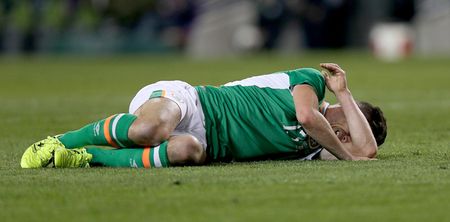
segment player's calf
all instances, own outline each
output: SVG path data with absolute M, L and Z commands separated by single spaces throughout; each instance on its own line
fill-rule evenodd
M 132 125 L 138 117 L 132 114 L 120 113 L 109 117 L 89 124 L 77 130 L 72 131 L 65 133 L 58 137 L 58 140 L 67 148 L 77 148 L 82 147 L 88 145 L 97 145 L 110 146 L 118 148 L 131 147 L 137 144 L 129 138 L 128 135 L 129 130 Z

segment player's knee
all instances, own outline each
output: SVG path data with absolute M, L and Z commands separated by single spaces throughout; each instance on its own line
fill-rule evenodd
M 171 163 L 175 165 L 188 165 L 192 164 L 197 165 L 204 163 L 206 157 L 206 153 L 203 148 L 202 144 L 194 137 L 190 135 L 183 135 L 181 136 L 177 136 L 177 138 L 172 140 L 169 144 L 170 147 L 169 152 L 169 158 L 171 159 Z
M 188 161 L 193 163 L 196 164 L 201 164 L 205 161 L 206 153 L 203 148 L 203 147 L 198 141 L 198 140 L 192 137 L 190 137 L 187 142 L 186 146 L 185 147 L 185 151 L 188 157 Z
M 172 130 L 163 123 L 164 122 L 159 121 L 145 122 L 141 121 L 137 121 L 129 128 L 129 138 L 139 145 L 148 146 L 153 146 L 161 143 L 169 138 L 171 131 Z

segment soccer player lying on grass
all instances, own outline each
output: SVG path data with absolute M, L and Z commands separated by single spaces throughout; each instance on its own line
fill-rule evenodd
M 384 142 L 386 135 L 386 125 L 382 112 L 369 104 L 355 102 L 347 86 L 345 73 L 337 64 L 325 63 L 320 66 L 329 72 L 323 76 L 317 69 L 305 68 L 254 77 L 229 83 L 219 87 L 207 86 L 194 87 L 182 81 L 162 81 L 147 86 L 140 90 L 131 102 L 128 114 L 118 114 L 61 135 L 49 137 L 30 146 L 22 156 L 21 164 L 22 168 L 59 167 L 77 167 L 98 166 L 121 167 L 164 167 L 182 165 L 199 165 L 216 162 L 242 161 L 272 159 L 321 159 L 368 160 L 376 156 L 378 146 Z M 335 95 L 340 104 L 330 105 L 323 101 L 326 87 Z

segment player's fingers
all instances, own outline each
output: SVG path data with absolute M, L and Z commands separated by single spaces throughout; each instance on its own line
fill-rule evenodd
M 332 68 L 332 67 L 331 63 L 320 63 L 320 65 L 322 68 L 326 68 L 327 69 Z
M 333 74 L 329 73 L 331 72 L 327 70 L 329 69 L 323 69 L 322 68 L 321 73 L 325 78 L 330 76 L 331 75 Z
M 335 74 L 333 75 L 344 76 L 346 75 L 346 74 L 344 70 L 339 67 L 334 67 L 335 68 L 331 71 Z
M 325 67 L 338 67 L 340 66 L 335 63 L 320 63 L 320 66 Z
M 320 65 L 321 67 L 329 70 L 333 72 L 334 73 L 343 71 L 337 64 L 331 63 L 321 63 Z
M 323 69 L 322 68 L 321 73 L 325 76 L 333 76 L 336 72 L 336 70 L 331 66 L 327 64 L 322 64 L 320 65 Z
M 331 64 L 331 66 L 334 71 L 334 72 L 339 73 L 346 73 L 344 71 L 339 65 L 335 64 Z

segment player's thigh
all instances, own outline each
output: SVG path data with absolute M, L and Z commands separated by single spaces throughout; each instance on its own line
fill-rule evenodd
M 152 98 L 147 101 L 134 113 L 140 121 L 147 122 L 155 121 L 170 125 L 175 126 L 178 124 L 181 118 L 181 111 L 179 107 L 176 102 L 172 101 L 171 99 L 161 97 L 159 98 Z
M 140 145 L 156 145 L 169 138 L 169 137 L 180 121 L 181 117 L 181 111 L 178 105 L 170 99 L 161 97 L 162 98 L 153 98 L 143 103 L 134 113 L 137 117 L 129 131 L 129 138 Z
M 206 153 L 202 145 L 197 138 L 189 134 L 179 135 L 170 137 L 167 149 L 168 158 L 171 165 L 200 165 L 204 163 L 206 158 Z

